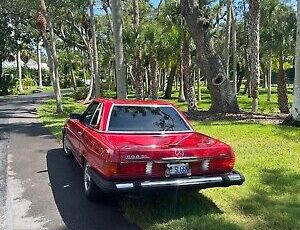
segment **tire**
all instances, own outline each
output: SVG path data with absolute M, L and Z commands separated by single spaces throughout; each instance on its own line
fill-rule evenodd
M 65 154 L 65 156 L 70 157 L 70 158 L 74 156 L 73 155 L 70 149 L 66 144 L 67 139 L 65 138 L 67 138 L 65 132 L 63 135 L 63 141 L 62 139 L 63 143 L 63 150 Z
M 84 167 L 83 178 L 85 195 L 89 201 L 98 201 L 102 198 L 104 198 L 104 195 L 96 184 L 91 177 L 89 171 L 89 163 L 86 161 L 85 160 Z

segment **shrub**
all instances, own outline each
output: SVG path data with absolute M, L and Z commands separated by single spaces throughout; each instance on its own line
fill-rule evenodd
M 77 89 L 77 90 L 73 92 L 72 97 L 76 100 L 82 100 L 86 98 L 88 92 L 88 88 L 84 87 L 80 88 Z

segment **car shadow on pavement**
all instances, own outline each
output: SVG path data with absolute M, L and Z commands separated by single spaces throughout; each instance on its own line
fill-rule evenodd
M 47 165 L 50 182 L 54 198 L 60 214 L 64 222 L 68 229 L 79 229 L 83 230 L 104 229 L 139 229 L 135 224 L 128 223 L 120 211 L 116 201 L 111 200 L 111 201 L 95 203 L 88 201 L 85 196 L 82 180 L 82 171 L 78 165 L 74 158 L 67 158 L 61 149 L 53 149 L 47 152 Z

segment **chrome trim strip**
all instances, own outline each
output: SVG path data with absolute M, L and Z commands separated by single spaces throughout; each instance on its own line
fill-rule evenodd
M 116 188 L 119 189 L 133 189 L 134 187 L 133 183 L 123 183 L 121 184 L 116 184 Z
M 127 133 L 131 133 L 144 134 L 142 133 L 149 134 L 153 134 L 157 133 L 160 134 L 181 133 L 194 132 L 193 128 L 190 125 L 178 110 L 172 105 L 157 105 L 139 104 L 130 104 L 130 102 L 127 103 L 129 104 L 118 104 L 112 103 L 107 120 L 106 129 L 106 133 Z M 176 111 L 187 126 L 189 129 L 190 130 L 178 131 L 164 131 L 158 132 L 150 131 L 146 132 L 144 131 L 140 132 L 136 131 L 111 131 L 107 130 L 109 129 L 110 120 L 111 116 L 114 106 L 125 106 L 144 107 L 170 107 L 174 109 Z
M 194 179 L 189 178 L 185 179 L 180 179 L 168 181 L 146 181 L 141 183 L 141 186 L 147 188 L 147 187 L 151 187 L 170 186 L 178 186 L 193 185 L 209 183 L 218 183 L 223 181 L 221 180 L 223 180 L 221 176 L 217 176 L 217 177 L 200 178 Z

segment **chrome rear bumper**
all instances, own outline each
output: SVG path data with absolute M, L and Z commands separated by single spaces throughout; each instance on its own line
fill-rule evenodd
M 155 179 L 151 180 L 129 181 L 124 181 L 120 182 L 110 181 L 104 179 L 98 174 L 94 171 L 90 169 L 90 174 L 95 182 L 100 188 L 103 192 L 127 192 L 139 190 L 156 190 L 165 189 L 184 188 L 188 188 L 193 187 L 201 189 L 201 188 L 222 187 L 226 187 L 234 185 L 241 185 L 245 180 L 244 176 L 237 171 L 233 171 L 229 173 L 224 174 L 195 176 L 180 178 L 175 178 Z

